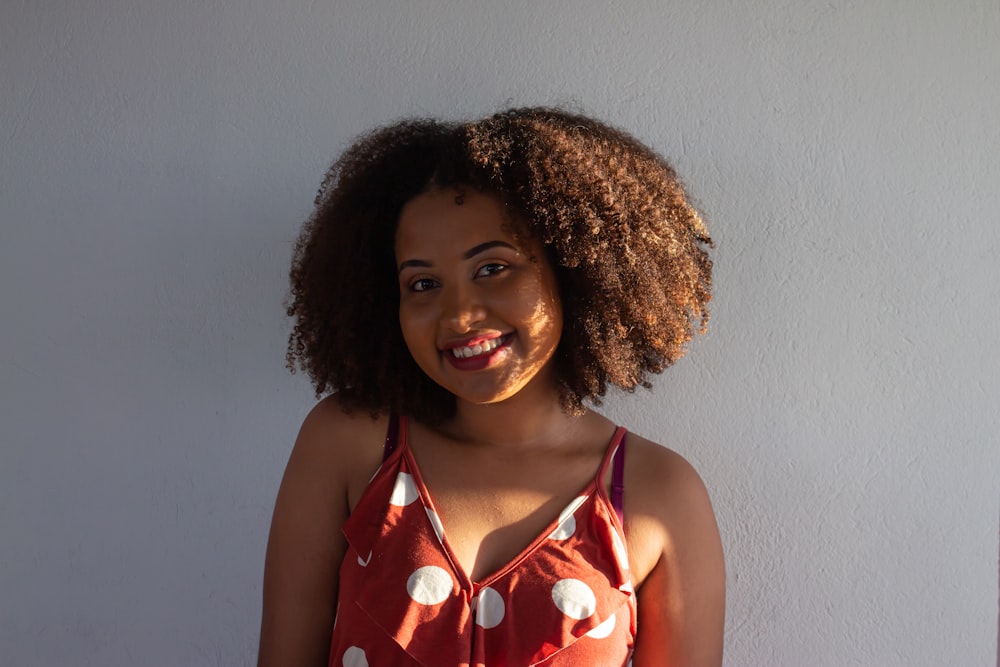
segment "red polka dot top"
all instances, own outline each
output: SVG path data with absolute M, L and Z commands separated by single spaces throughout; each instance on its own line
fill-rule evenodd
M 407 443 L 406 419 L 391 423 L 384 461 L 343 528 L 349 546 L 341 566 L 338 611 L 331 643 L 330 667 L 428 667 L 623 666 L 629 662 L 636 630 L 636 610 L 620 515 L 625 429 L 618 427 L 595 477 L 540 535 L 504 567 L 476 583 L 460 568 Z M 609 464 L 613 466 L 613 502 L 602 483 Z

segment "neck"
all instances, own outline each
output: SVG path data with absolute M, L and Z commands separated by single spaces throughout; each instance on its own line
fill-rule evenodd
M 457 405 L 455 416 L 445 424 L 442 430 L 457 440 L 508 449 L 533 448 L 541 445 L 554 446 L 571 436 L 592 413 L 586 413 L 582 416 L 572 416 L 563 409 L 556 393 L 552 391 L 543 397 L 526 395 L 530 392 L 522 392 L 502 402 L 482 405 L 467 403 L 460 400 Z

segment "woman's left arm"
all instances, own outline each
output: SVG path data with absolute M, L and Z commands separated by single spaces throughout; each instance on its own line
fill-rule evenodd
M 641 584 L 637 590 L 638 622 L 633 667 L 719 667 L 722 663 L 725 603 L 725 566 L 719 532 L 705 485 L 693 467 L 679 455 L 667 449 L 651 450 L 644 447 L 628 471 L 632 479 L 626 478 L 626 506 L 630 551 L 647 563 Z

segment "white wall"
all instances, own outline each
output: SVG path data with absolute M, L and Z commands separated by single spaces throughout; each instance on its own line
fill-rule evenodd
M 7 2 L 0 10 L 0 662 L 4 665 L 242 665 L 254 662 L 264 544 L 273 497 L 297 425 L 313 401 L 306 379 L 282 368 L 288 324 L 282 310 L 290 249 L 326 165 L 354 134 L 404 115 L 479 116 L 505 105 L 568 103 L 632 131 L 672 158 L 700 203 L 718 242 L 712 332 L 650 392 L 608 401 L 611 416 L 685 453 L 704 473 L 721 521 L 729 563 L 727 665 L 993 665 L 997 655 L 1000 351 L 1000 5 L 990 0 L 829 2 L 815 0 L 552 2 L 517 0 L 425 2 Z

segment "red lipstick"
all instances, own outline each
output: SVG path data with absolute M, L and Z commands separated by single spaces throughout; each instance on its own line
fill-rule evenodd
M 465 371 L 474 371 L 484 369 L 495 363 L 506 354 L 513 335 L 509 334 L 499 337 L 492 336 L 486 337 L 480 337 L 451 342 L 446 344 L 442 353 L 454 368 Z M 468 357 L 456 357 L 453 350 L 492 342 L 499 341 L 493 349 Z

